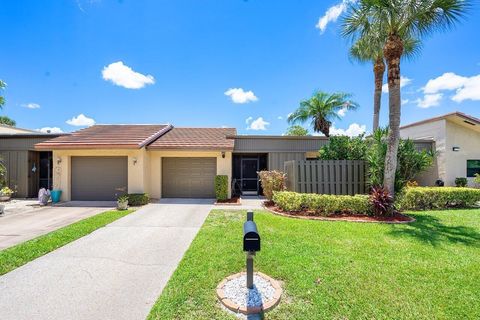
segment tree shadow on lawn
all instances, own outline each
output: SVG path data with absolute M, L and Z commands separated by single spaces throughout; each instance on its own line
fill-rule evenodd
M 423 215 L 411 214 L 407 214 L 413 217 L 417 220 L 415 222 L 401 225 L 392 225 L 391 235 L 401 237 L 412 237 L 434 246 L 437 246 L 444 242 L 458 243 L 470 246 L 480 247 L 480 233 L 474 228 L 460 225 L 454 226 L 444 224 L 436 217 L 429 215 Z

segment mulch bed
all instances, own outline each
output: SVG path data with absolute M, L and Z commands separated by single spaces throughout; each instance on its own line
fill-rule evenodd
M 217 205 L 241 205 L 241 202 L 239 197 L 232 197 L 232 198 L 225 200 L 218 200 L 214 203 Z
M 406 215 L 396 212 L 390 216 L 373 216 L 353 214 L 344 213 L 340 214 L 333 214 L 326 216 L 320 216 L 312 211 L 302 211 L 290 212 L 284 211 L 279 208 L 271 201 L 265 201 L 263 204 L 264 208 L 273 213 L 279 215 L 287 217 L 302 219 L 312 220 L 335 221 L 365 222 L 374 223 L 400 224 L 414 222 L 415 219 Z

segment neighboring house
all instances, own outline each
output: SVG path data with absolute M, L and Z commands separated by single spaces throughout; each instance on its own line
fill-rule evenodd
M 440 179 L 444 181 L 446 185 L 451 186 L 455 185 L 455 178 L 460 177 L 467 177 L 469 185 L 473 185 L 473 178 L 475 173 L 480 173 L 480 119 L 465 114 L 460 112 L 451 113 L 406 125 L 400 128 L 401 137 L 406 138 L 426 140 L 434 141 L 437 154 L 436 163 L 429 171 L 423 174 L 418 178 L 418 182 L 423 185 L 434 185 L 436 180 Z
M 62 134 L 54 134 L 46 133 L 13 127 L 5 125 L 0 125 L 0 160 L 6 169 L 5 181 L 8 186 L 15 191 L 14 197 L 36 197 L 40 188 L 51 188 L 52 184 L 52 151 L 38 151 L 34 149 L 35 144 L 60 136 Z
M 316 157 L 318 150 L 329 140 L 324 137 L 250 136 L 237 136 L 235 128 L 177 128 L 170 125 L 96 125 L 73 133 L 36 144 L 36 150 L 53 152 L 53 176 L 54 188 L 62 189 L 62 200 L 114 200 L 120 193 L 149 193 L 152 198 L 178 197 L 193 198 L 211 198 L 215 196 L 214 187 L 214 175 L 227 175 L 229 180 L 229 195 L 233 186 L 237 191 L 246 194 L 257 194 L 261 192 L 257 177 L 257 171 L 264 169 L 275 170 L 283 170 L 283 163 L 288 160 L 303 160 Z

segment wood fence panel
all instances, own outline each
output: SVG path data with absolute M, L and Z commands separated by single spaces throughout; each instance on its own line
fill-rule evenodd
M 287 190 L 305 193 L 334 194 L 341 195 L 352 195 L 365 193 L 366 189 L 366 162 L 359 160 L 293 160 L 291 161 L 286 161 L 284 165 L 285 171 L 287 178 L 286 184 Z

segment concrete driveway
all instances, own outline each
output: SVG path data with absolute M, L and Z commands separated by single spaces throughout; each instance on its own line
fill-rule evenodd
M 213 200 L 164 200 L 160 203 L 148 205 L 125 217 L 53 252 L 37 259 L 5 275 L 0 278 L 0 312 L 2 320 L 17 319 L 89 319 L 145 319 L 154 303 L 200 228 L 212 207 Z
M 59 204 L 52 206 L 41 207 L 37 205 L 37 202 L 32 200 L 15 200 L 6 205 L 4 216 L 0 217 L 0 250 L 39 236 L 50 232 L 57 229 L 107 210 L 116 206 L 111 202 L 71 202 Z

